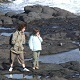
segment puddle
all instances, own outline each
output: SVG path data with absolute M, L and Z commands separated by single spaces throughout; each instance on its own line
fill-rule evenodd
M 80 78 L 80 74 L 78 73 L 76 74 L 75 74 L 71 77 L 76 78 Z
M 80 43 L 75 41 L 74 41 L 71 43 L 79 45 Z
M 67 52 L 63 52 L 58 54 L 50 55 L 40 56 L 40 57 L 39 61 L 43 63 L 54 63 L 58 64 L 67 62 L 72 61 L 76 61 L 80 62 L 80 53 L 79 49 L 75 49 Z M 25 61 L 33 60 L 31 59 L 33 58 L 29 58 L 25 59 Z
M 53 26 L 52 28 L 57 29 L 55 28 L 59 28 L 59 26 Z
M 75 74 L 67 75 L 66 74 L 65 78 L 78 78 L 80 80 L 80 73 L 73 73 Z
M 14 28 L 10 28 L 0 27 L 0 30 L 7 30 L 16 29 Z
M 0 35 L 3 36 L 10 36 L 13 32 L 14 30 L 15 32 L 15 28 L 10 28 L 0 27 Z M 30 36 L 31 33 L 30 32 L 26 32 L 24 33 L 28 36 Z
M 16 79 L 25 79 L 32 80 L 36 80 L 41 78 L 41 76 L 35 75 L 31 75 L 19 74 L 6 74 L 5 76 L 9 78 Z
M 8 33 L 4 32 L 0 34 L 2 36 L 9 36 L 13 33 Z
M 25 61 L 29 61 L 33 59 L 34 58 L 29 58 L 25 59 Z
M 58 64 L 67 62 L 72 61 L 79 61 L 80 63 L 80 53 L 79 49 L 74 49 L 76 50 L 73 50 L 66 52 L 61 53 L 52 55 L 40 56 L 40 61 L 43 63 L 54 63 Z
M 4 32 L 3 31 L 0 35 L 3 36 L 9 36 L 13 33 Z M 30 34 L 30 32 L 25 32 L 25 33 L 28 37 Z

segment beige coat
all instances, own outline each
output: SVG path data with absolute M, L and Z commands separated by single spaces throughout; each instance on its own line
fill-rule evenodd
M 14 45 L 11 49 L 11 51 L 17 54 L 22 53 L 23 53 L 24 48 L 23 45 L 24 43 L 25 45 L 25 34 L 20 31 L 16 31 L 14 34 L 13 32 L 12 43 Z

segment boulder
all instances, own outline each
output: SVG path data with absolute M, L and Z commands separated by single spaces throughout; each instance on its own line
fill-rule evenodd
M 27 23 L 31 21 L 41 19 L 41 18 L 38 13 L 34 12 L 29 12 L 28 15 L 20 15 L 19 19 Z
M 32 21 L 36 19 L 33 17 L 26 16 L 22 16 L 22 21 L 27 22 L 25 23 L 30 23 L 28 22 Z
M 49 14 L 39 13 L 41 14 L 39 14 L 42 19 L 48 19 L 53 18 L 53 16 Z
M 0 18 L 3 24 L 13 24 L 12 19 L 10 17 L 2 16 Z
M 14 25 L 15 24 L 16 25 L 17 24 L 24 23 L 24 22 L 18 19 L 14 18 L 12 20 Z
M 14 22 L 19 20 L 20 21 L 28 23 L 31 21 L 36 20 L 43 19 L 47 19 L 54 18 L 61 19 L 72 18 L 72 19 L 77 17 L 77 15 L 75 15 L 72 13 L 68 11 L 55 7 L 54 8 L 47 6 L 36 5 L 32 6 L 28 6 L 24 7 L 24 11 L 26 12 L 17 14 L 14 12 L 8 12 L 5 14 L 1 12 L 0 13 L 1 16 L 0 19 L 1 20 L 3 24 L 10 24 L 14 23 Z
M 70 12 L 63 9 L 62 9 L 55 7 L 54 6 L 54 10 L 57 11 L 57 16 L 62 16 L 66 18 L 70 17 L 71 18 L 77 17 L 78 16 Z
M 17 19 L 22 20 L 23 20 L 23 16 L 25 16 L 26 18 L 27 14 L 25 13 L 19 13 L 21 14 L 17 14 L 16 17 Z
M 28 14 L 30 12 L 34 12 L 41 13 L 42 11 L 42 6 L 38 5 L 33 5 L 35 6 L 26 6 L 24 7 L 24 11 Z
M 8 12 L 4 15 L 9 17 L 13 18 L 11 17 L 16 17 L 17 14 L 14 12 Z
M 29 17 L 33 17 L 35 19 L 41 19 L 41 18 L 38 13 L 34 12 L 30 12 L 28 15 Z
M 52 8 L 48 6 L 44 6 L 43 5 L 42 10 L 43 8 L 42 13 L 52 15 L 54 15 L 52 14 L 57 12 Z

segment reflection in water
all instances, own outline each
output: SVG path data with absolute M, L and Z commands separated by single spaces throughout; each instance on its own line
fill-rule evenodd
M 10 74 L 10 78 L 13 78 L 13 76 L 14 75 Z
M 36 75 L 32 75 L 20 74 L 9 74 L 5 75 L 5 76 L 12 79 L 22 79 L 35 80 L 42 80 L 49 79 L 51 77 L 49 76 L 42 76 Z

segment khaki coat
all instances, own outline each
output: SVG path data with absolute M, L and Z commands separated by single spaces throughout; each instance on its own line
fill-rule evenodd
M 25 34 L 20 31 L 15 31 L 17 32 L 13 33 L 12 41 L 13 47 L 12 46 L 11 51 L 17 54 L 23 53 L 24 48 L 23 45 L 24 43 L 25 45 Z

